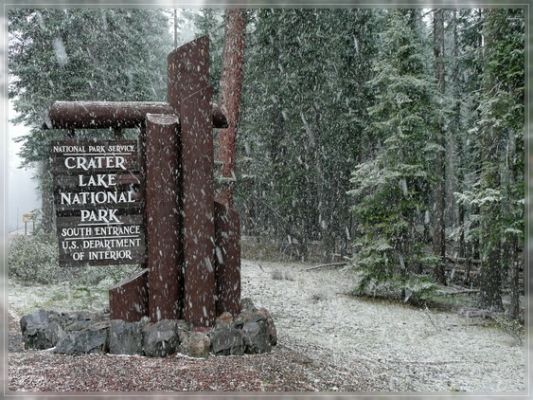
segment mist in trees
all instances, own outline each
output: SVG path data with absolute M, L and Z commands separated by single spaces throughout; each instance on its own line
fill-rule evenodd
M 283 249 L 292 249 L 293 256 L 304 259 L 317 248 L 325 262 L 338 254 L 351 257 L 356 268 L 364 271 L 363 283 L 396 280 L 405 286 L 414 279 L 479 287 L 481 307 L 502 310 L 502 287 L 511 287 L 511 315 L 518 314 L 518 296 L 522 289 L 519 276 L 523 268 L 524 212 L 524 17 L 521 9 L 351 10 L 284 10 L 260 10 L 250 13 L 245 59 L 245 80 L 238 140 L 238 201 L 245 234 L 275 238 Z
M 38 175 L 37 179 L 42 195 L 43 229 L 52 230 L 52 210 L 51 177 L 48 164 L 48 144 L 50 140 L 63 138 L 66 132 L 42 130 L 42 124 L 46 121 L 47 109 L 55 100 L 105 100 L 109 101 L 130 100 L 135 101 L 164 99 L 166 92 L 166 55 L 172 47 L 172 41 L 167 22 L 167 14 L 157 10 L 127 9 L 14 9 L 9 11 L 9 72 L 12 78 L 9 88 L 9 95 L 19 116 L 15 122 L 27 125 L 30 129 L 30 134 L 23 137 L 23 147 L 20 155 L 24 164 L 37 167 Z M 92 131 L 90 135 L 109 136 L 109 131 Z M 76 135 L 83 137 L 87 132 L 78 131 Z

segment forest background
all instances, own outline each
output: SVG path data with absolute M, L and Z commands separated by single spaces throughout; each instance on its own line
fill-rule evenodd
M 241 215 L 242 233 L 259 247 L 272 246 L 278 256 L 301 260 L 318 259 L 325 262 L 348 259 L 361 276 L 359 291 L 372 290 L 384 284 L 399 290 L 404 299 L 438 285 L 460 285 L 477 291 L 480 308 L 502 311 L 502 293 L 510 293 L 509 314 L 518 319 L 524 284 L 524 134 L 525 25 L 523 9 L 353 9 L 268 9 L 246 10 L 246 39 L 243 88 L 238 129 L 235 186 L 235 203 Z M 65 134 L 42 130 L 46 110 L 54 100 L 164 100 L 166 92 L 166 55 L 179 40 L 180 26 L 193 25 L 198 35 L 208 34 L 211 40 L 211 77 L 217 98 L 223 55 L 225 24 L 224 9 L 183 10 L 176 16 L 169 10 L 105 9 L 14 9 L 9 11 L 9 95 L 19 116 L 14 122 L 27 125 L 32 132 L 24 138 L 21 154 L 25 164 L 38 167 L 37 180 L 42 197 L 40 241 L 53 244 L 53 216 L 47 142 Z M 10 253 L 11 274 L 16 277 L 31 276 L 27 264 L 17 264 L 29 244 L 23 242 Z M 42 243 L 34 246 L 34 253 L 55 272 L 54 253 L 40 251 Z M 178 37 L 172 39 L 171 26 L 175 25 Z M 112 133 L 99 131 L 103 138 Z

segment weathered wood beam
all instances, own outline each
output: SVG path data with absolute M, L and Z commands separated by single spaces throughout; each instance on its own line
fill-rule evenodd
M 180 136 L 181 159 L 179 207 L 182 214 L 184 286 L 184 297 L 183 318 L 196 327 L 208 327 L 214 325 L 216 315 L 215 304 L 216 289 L 214 263 L 215 245 L 213 163 L 214 163 L 212 125 L 209 107 L 212 96 L 212 89 L 209 84 L 209 41 L 207 37 L 202 37 L 186 44 L 171 52 L 168 57 L 168 90 L 167 99 L 173 108 L 173 112 L 180 117 Z
M 172 114 L 146 114 L 146 192 L 145 196 L 146 222 L 148 257 L 149 313 L 151 321 L 155 322 L 164 319 L 178 319 L 180 314 L 180 300 L 182 296 L 180 291 L 181 279 L 178 257 L 180 249 L 179 236 L 180 232 L 178 204 L 178 161 L 179 157 L 178 134 L 178 117 Z
M 42 127 L 44 129 L 55 129 L 126 128 L 132 128 L 140 126 L 147 114 L 174 114 L 174 108 L 169 104 L 165 102 L 117 102 L 95 101 L 56 101 L 51 105 Z M 226 117 L 217 105 L 211 104 L 212 109 L 211 116 L 213 127 L 218 128 L 227 128 L 227 122 Z

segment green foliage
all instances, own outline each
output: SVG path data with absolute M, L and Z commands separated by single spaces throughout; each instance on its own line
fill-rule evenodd
M 210 82 L 213 87 L 214 93 L 214 98 L 218 98 L 219 84 L 222 72 L 222 62 L 224 42 L 224 10 L 222 9 L 204 8 L 199 10 L 199 12 L 193 15 L 193 19 L 198 35 L 207 35 L 210 40 Z
M 30 9 L 19 8 L 9 10 L 9 72 L 14 78 L 10 84 L 9 95 L 19 116 L 15 121 L 32 127 L 31 135 L 23 136 L 24 145 L 21 155 L 27 164 L 47 158 L 47 143 L 54 135 L 40 130 L 47 109 L 55 100 L 103 100 L 112 101 L 129 100 L 134 101 L 163 99 L 166 92 L 166 55 L 170 49 L 171 42 L 166 16 L 159 10 L 125 9 Z
M 52 231 L 51 178 L 48 162 L 48 144 L 50 140 L 65 138 L 63 130 L 45 131 L 40 128 L 46 120 L 48 107 L 56 100 L 159 101 L 166 97 L 166 55 L 171 48 L 171 41 L 166 15 L 160 10 L 149 9 L 73 8 L 64 9 L 50 8 L 39 9 L 13 8 L 8 11 L 9 50 L 9 72 L 12 78 L 9 84 L 9 96 L 19 116 L 12 121 L 30 127 L 30 133 L 17 139 L 23 142 L 20 154 L 23 165 L 38 166 L 36 176 L 38 186 L 42 193 L 44 230 Z M 111 132 L 107 130 L 76 131 L 77 137 L 109 137 Z
M 355 204 L 353 211 L 357 219 L 360 236 L 357 240 L 359 251 L 356 262 L 369 276 L 378 281 L 405 279 L 409 274 L 427 265 L 429 260 L 424 251 L 422 234 L 417 227 L 424 212 L 427 208 L 427 192 L 431 177 L 431 168 L 427 161 L 428 155 L 435 146 L 431 146 L 433 119 L 433 107 L 431 95 L 434 89 L 423 59 L 423 41 L 416 28 L 415 10 L 405 11 L 391 11 L 387 17 L 386 27 L 381 37 L 380 50 L 373 64 L 375 77 L 367 83 L 376 93 L 375 102 L 369 109 L 369 114 L 372 119 L 366 131 L 367 136 L 373 140 L 374 155 L 366 161 L 357 165 L 351 179 L 353 188 L 349 193 L 354 196 Z
M 9 277 L 26 284 L 56 284 L 60 282 L 69 282 L 80 287 L 91 288 L 100 285 L 111 287 L 136 271 L 139 266 L 102 266 L 80 267 L 59 267 L 58 256 L 58 244 L 56 235 L 45 233 L 39 230 L 36 235 L 18 235 L 12 239 L 9 246 L 7 258 Z
M 386 280 L 382 280 L 369 270 L 364 270 L 359 276 L 359 283 L 352 293 L 356 296 L 361 296 L 386 299 L 396 301 L 400 301 L 419 306 L 423 304 L 434 296 L 437 286 L 433 281 L 426 277 L 416 276 L 405 277 L 395 276 Z
M 326 10 L 306 9 L 262 9 L 252 14 L 248 32 L 245 56 L 245 77 L 238 145 L 238 159 L 247 159 L 246 163 L 237 166 L 241 176 L 248 184 L 237 185 L 237 204 L 243 216 L 243 225 L 249 234 L 266 235 L 280 239 L 289 237 L 291 242 L 297 241 L 300 248 L 300 257 L 304 257 L 310 240 L 320 240 L 329 243 L 327 252 L 332 253 L 334 241 L 347 238 L 346 232 L 351 231 L 349 209 L 350 199 L 346 192 L 349 188 L 349 174 L 358 156 L 362 132 L 368 119 L 366 110 L 371 93 L 364 84 L 371 74 L 370 62 L 376 50 L 376 44 L 372 39 L 379 25 L 376 11 L 360 9 Z
M 36 235 L 26 236 L 15 236 L 11 241 L 9 247 L 7 260 L 8 266 L 8 276 L 25 282 L 32 282 L 44 284 L 57 282 L 60 279 L 62 272 L 58 264 L 58 253 L 57 240 L 55 235 L 41 233 Z

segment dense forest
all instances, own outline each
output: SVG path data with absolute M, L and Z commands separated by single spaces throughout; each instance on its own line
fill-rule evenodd
M 392 281 L 404 289 L 428 282 L 478 287 L 480 306 L 502 311 L 502 292 L 511 290 L 510 314 L 517 318 L 522 290 L 525 192 L 524 135 L 525 34 L 524 9 L 247 9 L 243 88 L 237 137 L 236 206 L 240 212 L 243 235 L 274 241 L 281 250 L 298 260 L 318 253 L 324 262 L 340 257 L 348 258 L 363 275 L 361 286 Z M 32 134 L 24 138 L 22 156 L 26 164 L 39 167 L 38 181 L 43 194 L 43 229 L 52 229 L 46 142 L 55 136 L 41 129 L 46 109 L 55 100 L 164 100 L 166 88 L 166 55 L 173 45 L 172 30 L 175 25 L 178 43 L 184 27 L 194 26 L 196 35 L 210 35 L 212 54 L 211 76 L 215 90 L 219 89 L 224 42 L 225 10 L 182 11 L 176 19 L 171 12 L 159 10 L 79 9 L 49 10 L 18 9 L 9 13 L 9 71 L 13 77 L 8 91 L 20 116 L 17 122 L 29 125 Z

